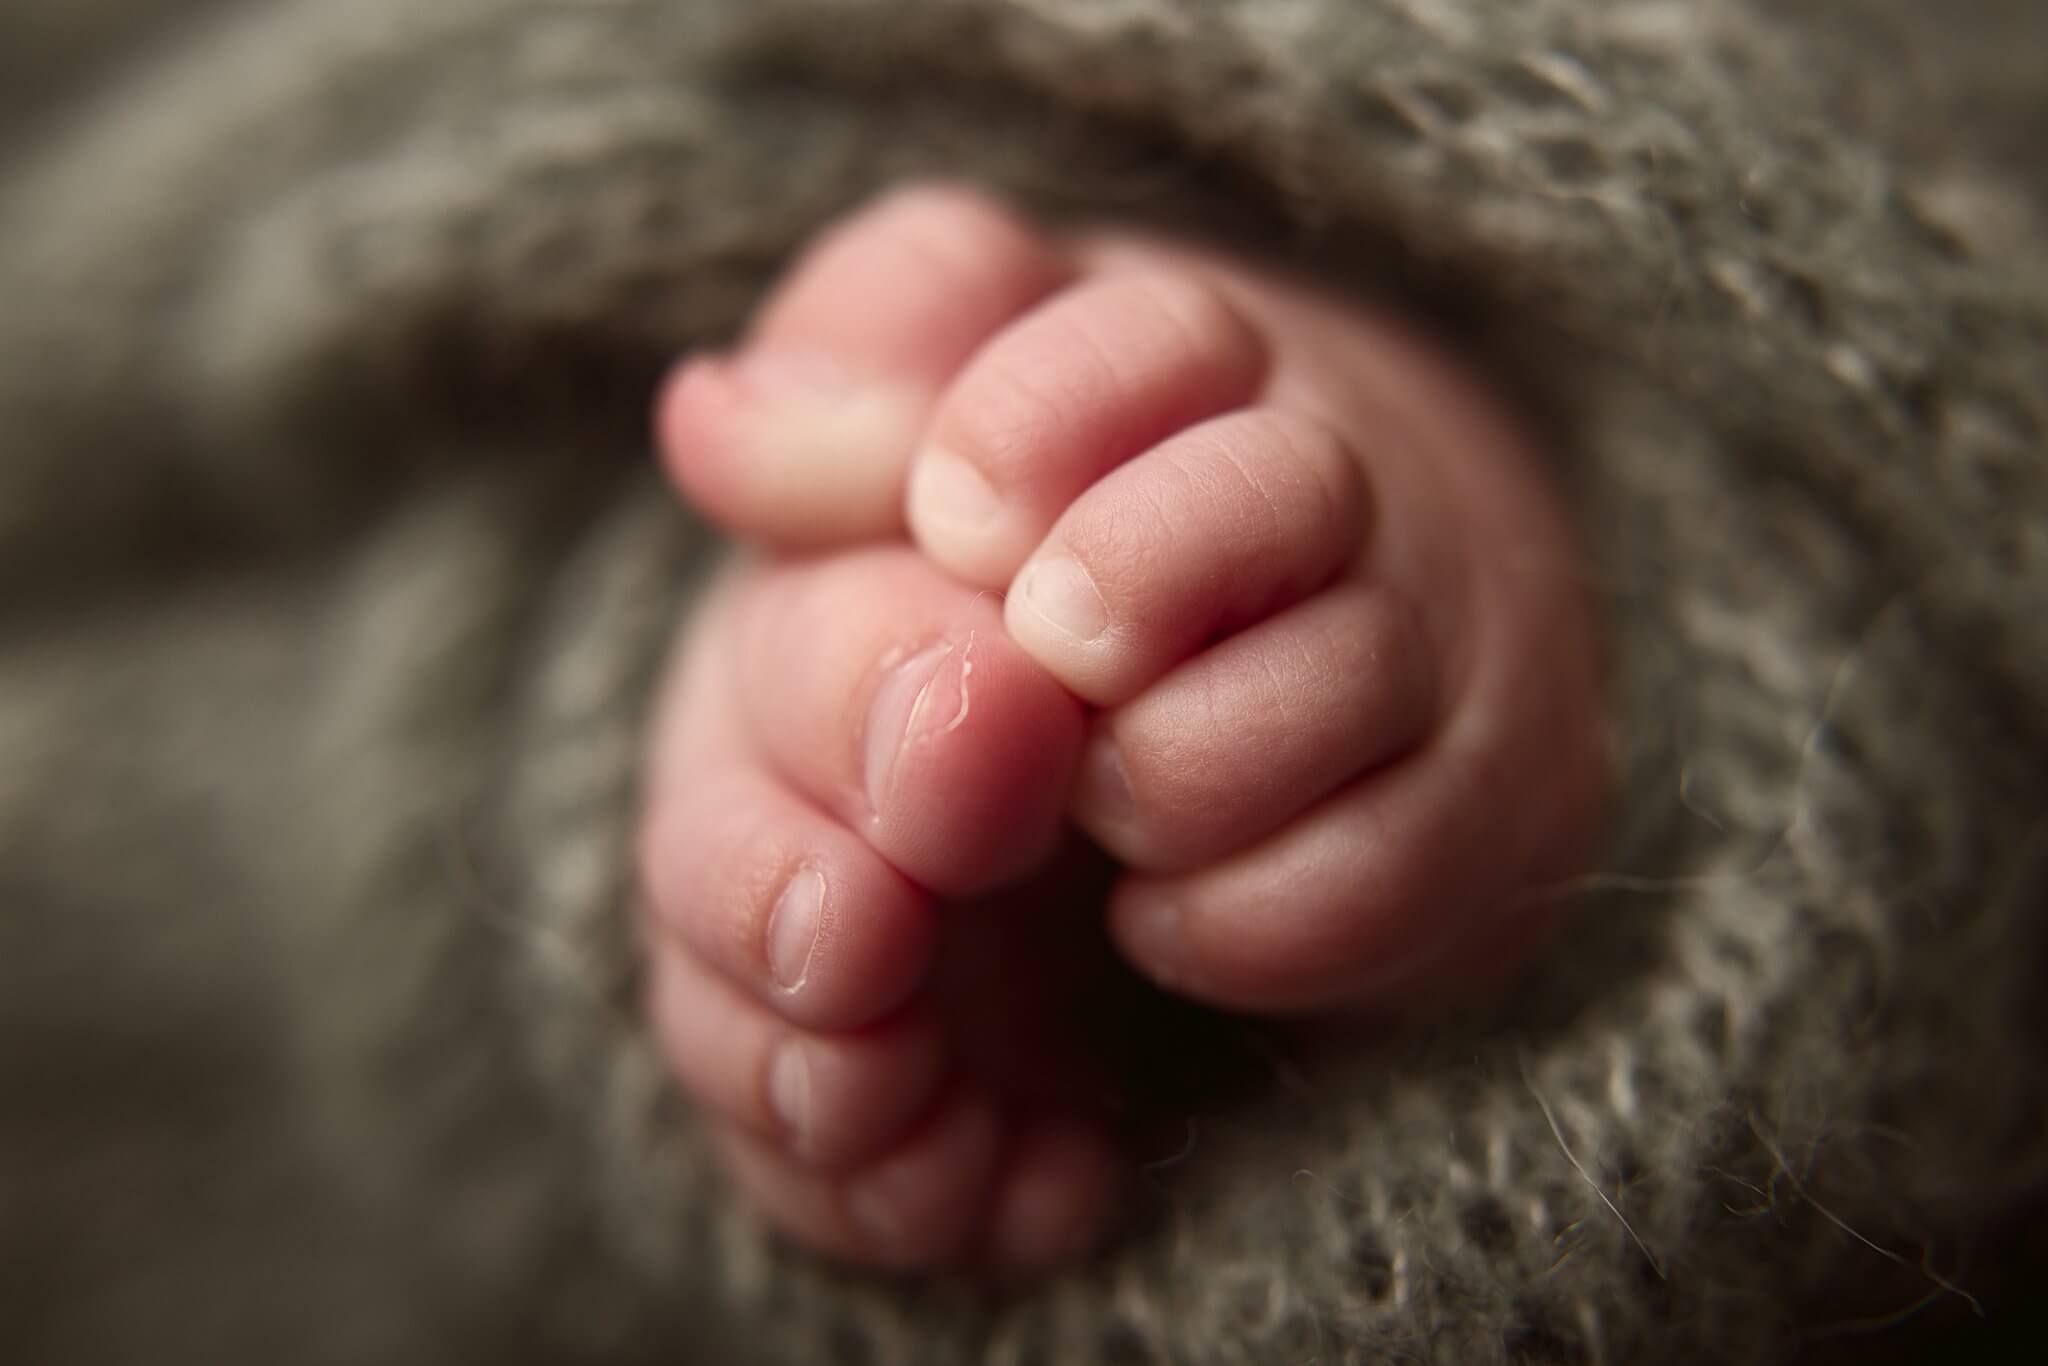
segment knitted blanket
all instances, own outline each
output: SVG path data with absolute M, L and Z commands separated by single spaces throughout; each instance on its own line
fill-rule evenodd
M 1966 1310 L 1998 1277 L 1979 1247 L 2048 1186 L 2048 1030 L 2039 1003 L 2048 879 L 2048 288 L 2040 7 L 1637 0 L 288 0 L 258 5 L 12 0 L 0 22 L 0 1323 L 0 1358 L 24 1362 L 1747 1362 L 1891 1342 L 1899 1320 Z M 716 544 L 652 477 L 643 413 L 660 367 L 686 346 L 727 337 L 806 233 L 881 185 L 931 172 L 982 182 L 1053 218 L 1136 221 L 1225 241 L 1418 308 L 1540 414 L 1578 511 L 1610 629 L 1622 800 L 1598 868 L 1564 888 L 1574 928 L 1499 1007 L 1372 1045 L 1304 1052 L 1251 1028 L 1197 1021 L 1147 1048 L 1228 1052 L 1239 1084 L 1177 1096 L 1128 1235 L 1088 1266 L 1024 1286 L 858 1277 L 787 1250 L 724 1187 L 638 1021 L 629 846 L 644 701 Z

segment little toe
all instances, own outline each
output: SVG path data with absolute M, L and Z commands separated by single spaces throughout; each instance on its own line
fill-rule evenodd
M 1006 602 L 1005 619 L 1015 640 L 1077 695 L 1104 707 L 1124 702 L 1212 639 L 1304 597 L 1360 556 L 1368 498 L 1357 461 L 1327 426 L 1276 408 L 1245 409 L 1188 429 L 1104 477 L 1069 506 L 1017 575 Z
M 821 1253 L 858 1263 L 907 1270 L 943 1263 L 964 1255 L 983 1220 L 991 1182 L 1001 1155 L 1001 1125 L 994 1105 L 968 1088 L 959 1086 L 943 1097 L 898 1146 L 864 1167 L 845 1173 L 828 1173 L 794 1159 L 742 1129 L 728 1128 L 720 1133 L 720 1148 L 736 1179 L 777 1228 Z
M 890 534 L 901 527 L 903 480 L 912 449 L 941 390 L 985 339 L 1056 287 L 1068 273 L 1059 256 L 1034 230 L 997 203 L 973 190 L 920 184 L 887 194 L 820 236 L 770 298 L 733 356 L 695 355 L 677 367 L 659 398 L 655 422 L 667 469 L 687 497 L 726 530 L 787 545 L 821 545 Z
M 1455 986 L 1478 965 L 1498 974 L 1501 945 L 1534 945 L 1527 925 L 1547 914 L 1546 884 L 1573 868 L 1587 846 L 1603 776 L 1593 748 L 1540 733 L 1522 742 L 1444 732 L 1415 753 L 1346 787 L 1269 838 L 1191 874 L 1129 877 L 1111 895 L 1111 935 L 1138 969 L 1176 992 L 1232 1009 L 1283 1012 L 1380 1005 L 1414 1008 L 1461 995 Z
M 1439 714 L 1437 669 L 1416 612 L 1389 586 L 1353 577 L 1226 639 L 1178 667 L 1130 701 L 1096 718 L 1076 786 L 1073 811 L 1080 826 L 1130 868 L 1153 873 L 1182 872 L 1215 861 L 1269 834 L 1358 775 L 1395 759 L 1424 741 Z
M 739 992 L 683 947 L 656 942 L 650 949 L 649 1006 L 655 1034 L 675 1075 L 698 1101 L 798 1161 L 823 1168 L 840 1167 L 872 1156 L 898 1139 L 929 1103 L 941 1084 L 946 1055 L 935 1020 L 928 1013 L 910 1012 L 856 1034 L 824 1035 L 794 1027 Z
M 1003 587 L 1068 503 L 1108 470 L 1187 426 L 1245 402 L 1256 392 L 1266 370 L 1263 342 L 1219 293 L 1190 273 L 1159 270 L 1107 274 L 1076 285 L 1027 314 L 984 346 L 941 400 L 909 476 L 908 520 L 919 545 L 950 573 L 980 587 Z
M 945 578 L 914 549 L 894 545 L 851 552 L 820 562 L 786 562 L 751 580 L 739 608 L 738 676 L 749 680 L 739 704 L 753 742 L 791 784 L 862 835 L 888 861 L 921 886 L 949 896 L 988 889 L 1038 864 L 1056 841 L 1083 732 L 1081 706 L 1007 637 L 995 601 Z

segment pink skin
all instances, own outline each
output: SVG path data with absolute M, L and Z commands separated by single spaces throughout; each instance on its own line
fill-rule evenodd
M 665 388 L 656 417 L 668 474 L 705 515 L 770 552 L 737 559 L 681 642 L 654 739 L 641 843 L 653 1020 L 677 1077 L 713 1119 L 734 1175 L 781 1230 L 834 1257 L 899 1269 L 964 1259 L 1029 1270 L 1076 1255 L 1108 1228 L 1123 1167 L 1087 1039 L 1071 1038 L 1072 1002 L 1098 986 L 1088 930 L 1053 913 L 1078 897 L 1056 848 L 1069 818 L 1122 866 L 1105 904 L 1082 905 L 1135 970 L 1170 990 L 1222 1008 L 1283 1014 L 1412 1008 L 1472 996 L 1508 974 L 1544 937 L 1542 885 L 1574 871 L 1594 831 L 1605 785 L 1596 644 L 1573 543 L 1536 451 L 1495 398 L 1398 321 L 1210 253 L 1118 234 L 1060 243 L 971 192 L 922 186 L 885 197 L 822 237 L 789 274 L 732 356 L 688 359 Z

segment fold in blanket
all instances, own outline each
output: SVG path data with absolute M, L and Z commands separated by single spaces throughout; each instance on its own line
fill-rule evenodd
M 2048 882 L 2048 308 L 2030 62 L 2045 46 L 2036 7 L 1986 1 L 1970 25 L 1909 5 L 1745 8 L 1655 0 L 767 0 L 220 4 L 176 27 L 161 5 L 34 1 L 0 22 L 15 58 L 40 34 L 71 75 L 17 86 L 0 155 L 0 1276 L 0 1354 L 18 1361 L 1768 1361 L 1832 1334 L 1881 1349 L 1899 1318 L 1960 1309 L 1997 1277 L 1969 1250 L 2048 1181 L 2040 909 Z M 1051 216 L 1129 220 L 1221 240 L 1424 311 L 1543 416 L 1593 552 L 1612 637 L 1625 801 L 1565 943 L 1501 1008 L 1358 1057 L 1287 1059 L 1236 1092 L 1182 1102 L 1186 1144 L 1146 1170 L 1146 1215 L 1104 1259 L 1069 1277 L 1004 1291 L 848 1277 L 775 1244 L 718 1181 L 688 1108 L 655 1067 L 638 1022 L 629 833 L 645 693 L 716 546 L 646 473 L 645 398 L 669 357 L 729 332 L 808 231 L 881 185 L 932 172 L 979 181 Z

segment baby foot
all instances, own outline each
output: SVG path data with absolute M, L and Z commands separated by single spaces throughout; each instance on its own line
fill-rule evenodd
M 1107 1202 L 1113 1155 L 1093 1134 L 1054 1114 L 1029 1112 L 961 1065 L 953 1010 L 943 1021 L 932 967 L 939 928 L 933 897 L 977 894 L 1044 862 L 1058 837 L 1084 726 L 1082 707 L 1007 637 L 996 600 L 954 582 L 901 543 L 811 559 L 735 565 L 703 604 L 682 644 L 656 722 L 642 833 L 651 1012 L 673 1069 L 713 1116 L 730 1165 L 777 1222 L 811 1243 L 849 1258 L 907 1267 L 986 1247 L 1002 1261 L 1031 1263 L 1086 1235 Z M 1023 1206 L 1005 1216 L 1005 1191 Z
M 1132 965 L 1173 991 L 1220 1006 L 1278 1012 L 1424 1004 L 1481 988 L 1527 953 L 1546 920 L 1529 890 L 1572 869 L 1592 832 L 1604 786 L 1595 643 L 1570 535 L 1532 444 L 1490 393 L 1403 323 L 1216 254 L 1115 233 L 1058 245 L 977 196 L 929 188 L 890 196 L 821 240 L 771 301 L 735 357 L 686 364 L 665 392 L 659 419 L 669 472 L 706 513 L 743 536 L 815 547 L 891 534 L 906 522 L 927 563 L 896 549 L 758 571 L 767 583 L 836 581 L 830 621 L 805 608 L 796 627 L 767 627 L 779 597 L 726 598 L 694 633 L 689 655 L 724 661 L 729 709 L 786 696 L 788 710 L 746 729 L 699 719 L 680 730 L 756 736 L 752 773 L 788 799 L 743 810 L 698 761 L 655 774 L 646 860 L 656 908 L 692 950 L 668 968 L 664 1034 L 682 1076 L 756 1135 L 775 1131 L 755 1080 L 716 1082 L 701 1052 L 737 1059 L 734 978 L 759 977 L 775 937 L 771 887 L 811 888 L 788 870 L 834 859 L 834 982 L 811 997 L 860 1003 L 843 1014 L 762 989 L 777 1029 L 867 1030 L 826 1035 L 847 1100 L 809 1101 L 814 1117 L 841 1105 L 865 1150 L 920 1107 L 943 1048 L 916 998 L 935 927 L 921 889 L 960 892 L 1025 868 L 1050 844 L 1067 765 L 1078 764 L 1071 814 L 1124 868 L 1107 901 L 1109 932 Z M 1081 1241 L 1111 1169 L 1099 1135 L 1067 1127 L 1043 1155 L 1001 1159 L 993 1114 L 951 1091 L 915 1131 L 954 1163 L 919 1191 L 889 1246 L 942 1256 L 976 1236 L 1026 1262 Z M 860 712 L 890 658 L 955 679 L 970 640 L 998 686 L 962 706 L 961 768 L 921 761 L 888 794 L 919 814 L 885 818 L 806 769 L 867 744 Z M 741 1178 L 783 1226 L 827 1249 L 873 1258 L 881 1245 L 848 1232 L 844 1178 L 821 1178 L 816 1138 L 739 1158 Z M 791 690 L 824 651 L 845 651 L 836 689 Z

